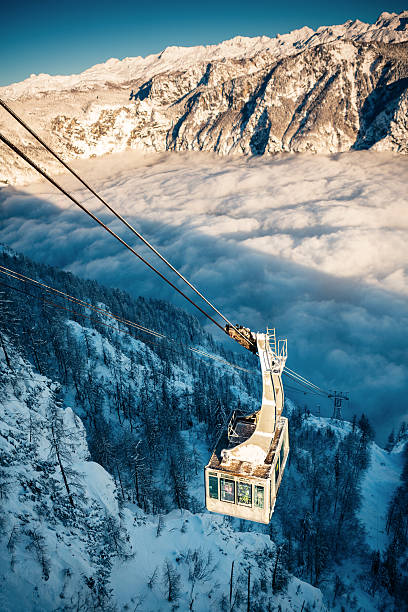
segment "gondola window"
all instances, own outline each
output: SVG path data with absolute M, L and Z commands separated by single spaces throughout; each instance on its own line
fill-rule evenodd
M 219 494 L 218 493 L 218 477 L 216 476 L 209 476 L 209 494 L 212 499 L 218 499 Z
M 225 479 L 221 479 L 220 481 L 221 487 L 221 500 L 234 503 L 235 501 L 235 485 L 234 481 Z
M 280 454 L 280 465 L 282 465 L 283 464 L 285 451 L 284 440 L 282 443 Z
M 255 485 L 254 498 L 254 506 L 258 508 L 263 508 L 264 506 L 264 487 L 262 486 Z
M 238 503 L 241 504 L 251 506 L 252 504 L 252 485 L 247 483 L 241 482 L 237 482 L 237 495 Z

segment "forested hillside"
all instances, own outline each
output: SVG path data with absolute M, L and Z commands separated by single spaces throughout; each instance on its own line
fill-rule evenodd
M 404 458 L 404 465 L 401 477 L 401 485 L 397 490 L 390 503 L 387 521 L 386 530 L 389 537 L 389 544 L 383 558 L 378 553 L 373 555 L 371 571 L 372 575 L 372 593 L 384 584 L 388 590 L 400 603 L 402 609 L 408 609 L 408 445 L 405 437 Z
M 30 360 L 38 372 L 60 383 L 63 398 L 73 406 L 85 425 L 92 456 L 117 479 L 123 499 L 135 501 L 146 511 L 157 513 L 170 510 L 175 505 L 180 508 L 190 508 L 186 482 L 191 461 L 180 433 L 198 424 L 211 447 L 214 436 L 233 408 L 254 409 L 258 393 L 256 377 L 212 361 L 197 358 L 187 346 L 203 347 L 223 357 L 252 369 L 257 366 L 254 358 L 228 353 L 203 330 L 195 318 L 167 303 L 141 298 L 134 300 L 122 291 L 108 290 L 95 283 L 80 280 L 72 275 L 44 266 L 35 266 L 25 259 L 2 255 L 4 265 L 32 277 L 40 277 L 45 283 L 93 304 L 101 305 L 112 313 L 163 333 L 178 342 L 167 342 L 128 326 L 119 326 L 99 312 L 68 303 L 55 297 L 43 299 L 43 291 L 25 287 L 9 278 L 0 286 L 3 292 L 3 329 L 26 359 Z M 158 471 L 162 475 L 157 488 L 155 476 Z M 19 291 L 11 290 L 12 283 Z M 162 477 L 167 484 L 163 489 Z
M 129 608 L 143 610 L 247 610 L 246 578 L 251 568 L 251 610 L 347 609 L 392 610 L 400 604 L 406 579 L 406 504 L 401 506 L 406 477 L 389 510 L 389 549 L 383 553 L 370 550 L 365 541 L 364 527 L 357 518 L 361 505 L 361 484 L 369 464 L 373 432 L 366 416 L 349 423 L 314 417 L 307 409 L 286 401 L 286 411 L 290 418 L 291 454 L 272 522 L 267 527 L 205 513 L 201 474 L 215 439 L 233 409 L 251 412 L 258 407 L 261 393 L 255 356 L 228 351 L 205 332 L 194 317 L 164 302 L 130 295 L 31 261 L 4 249 L 0 255 L 0 264 L 125 318 L 164 333 L 176 341 L 169 342 L 108 319 L 101 311 L 68 303 L 9 277 L 0 277 L 0 389 L 2 401 L 0 495 L 2 502 L 1 576 L 5 609 L 15 609 L 19 580 L 23 580 L 25 597 L 38 599 L 33 609 L 52 610 Z M 246 370 L 198 356 L 188 347 L 201 347 Z M 388 560 L 392 553 L 396 569 L 394 583 Z M 32 577 L 22 579 L 25 569 L 35 567 Z M 231 563 L 236 563 L 230 592 Z M 325 605 L 320 592 L 304 583 L 320 588 L 325 594 Z

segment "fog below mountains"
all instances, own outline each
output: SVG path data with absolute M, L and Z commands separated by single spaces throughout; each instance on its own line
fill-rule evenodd
M 268 325 L 276 327 L 279 335 L 288 338 L 288 365 L 324 388 L 351 391 L 352 404 L 343 411 L 347 418 L 366 411 L 376 428 L 381 442 L 403 418 L 408 419 L 407 398 L 408 362 L 407 346 L 408 328 L 408 197 L 407 192 L 408 158 L 365 151 L 328 156 L 285 156 L 273 158 L 222 158 L 203 153 L 143 155 L 133 152 L 74 163 L 86 179 L 233 321 L 260 331 Z M 79 275 L 128 290 L 132 295 L 148 295 L 163 298 L 190 309 L 171 289 L 50 186 L 41 181 L 23 189 L 4 188 L 0 193 L 2 215 L 0 240 L 35 259 L 69 269 Z M 111 217 L 66 175 L 59 176 L 59 182 L 70 189 L 95 212 L 99 210 L 105 222 Z M 322 414 L 331 414 L 331 403 L 310 395 L 303 396 L 288 389 L 288 395 L 301 402 L 306 401 L 313 412 L 320 403 Z M 110 226 L 153 263 L 153 258 L 129 231 L 122 230 L 119 222 L 113 221 Z

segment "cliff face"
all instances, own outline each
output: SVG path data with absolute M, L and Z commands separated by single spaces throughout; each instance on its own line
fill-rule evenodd
M 221 60 L 193 66 L 187 70 L 162 73 L 141 84 L 131 83 L 135 99 L 129 104 L 90 109 L 80 116 L 58 115 L 50 122 L 51 131 L 81 156 L 131 147 L 157 151 L 172 150 L 204 150 L 227 154 L 234 153 L 255 154 L 310 151 L 322 153 L 344 151 L 353 147 L 406 152 L 408 148 L 406 114 L 408 74 L 408 44 L 360 43 L 352 41 L 337 41 L 315 47 L 277 61 L 269 51 L 264 51 L 251 58 Z
M 132 131 L 128 140 L 129 145 L 156 149 L 195 150 L 215 151 L 224 154 L 234 153 L 259 154 L 286 151 L 338 152 L 352 148 L 373 148 L 407 152 L 407 134 L 403 119 L 407 100 L 408 46 L 404 44 L 396 46 L 339 41 L 314 48 L 276 62 L 265 52 L 252 59 L 209 64 L 197 85 L 191 88 L 192 74 L 176 73 L 156 76 L 138 89 L 138 100 L 135 106 L 137 119 L 142 118 Z M 258 69 L 252 72 L 255 61 Z
M 204 150 L 223 154 L 270 154 L 280 152 L 298 152 L 333 153 L 355 148 L 408 153 L 408 41 L 408 11 L 397 16 L 384 13 L 374 25 L 351 22 L 314 31 L 308 27 L 274 39 L 262 37 L 252 39 L 238 38 L 211 47 L 171 48 L 156 56 L 115 60 L 70 77 L 33 76 L 20 84 L 0 89 L 1 96 L 67 158 L 86 157 L 132 148 L 154 151 L 177 150 Z M 6 169 L 2 179 L 12 182 L 21 180 L 23 168 L 8 152 L 1 150 L 0 155 Z M 16 133 L 15 122 L 2 113 L 0 122 L 5 133 Z M 36 148 L 20 131 L 18 137 L 29 151 Z M 35 149 L 38 160 L 43 155 Z

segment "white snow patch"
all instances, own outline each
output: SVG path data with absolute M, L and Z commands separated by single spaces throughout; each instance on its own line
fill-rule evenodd
M 256 563 L 251 559 L 255 553 L 263 553 L 267 550 L 275 551 L 275 546 L 267 535 L 248 532 L 234 532 L 224 518 L 211 514 L 192 514 L 187 511 L 174 511 L 164 517 L 161 533 L 157 536 L 158 517 L 135 517 L 128 509 L 124 514 L 124 519 L 135 555 L 133 559 L 123 562 L 119 560 L 114 564 L 111 582 L 115 597 L 120 605 L 135 609 L 136 604 L 144 612 L 160 612 L 172 609 L 172 603 L 167 601 L 163 578 L 164 563 L 167 559 L 181 578 L 180 609 L 187 610 L 191 601 L 196 612 L 207 612 L 220 609 L 220 597 L 228 593 L 232 561 L 235 561 L 233 592 L 238 588 L 245 589 L 247 570 L 250 566 L 252 580 L 257 580 L 260 570 Z M 280 605 L 281 612 L 299 612 L 304 601 L 309 607 L 323 612 L 325 608 L 321 591 L 293 577 L 289 583 L 287 592 L 269 596 L 271 603 L 276 606 Z M 194 586 L 189 577 L 189 554 L 196 552 L 204 561 L 203 576 Z M 153 583 L 150 589 L 149 580 Z
M 374 550 L 384 551 L 388 544 L 388 536 L 386 532 L 386 520 L 389 502 L 400 483 L 400 476 L 403 465 L 402 447 L 398 452 L 388 452 L 372 442 L 370 451 L 371 463 L 364 477 L 361 488 L 362 496 L 362 504 L 359 516 L 367 532 L 367 541 L 370 547 Z
M 241 461 L 249 462 L 258 465 L 260 465 L 264 463 L 267 453 L 263 449 L 256 445 L 252 444 L 245 444 L 238 447 L 232 452 L 224 451 L 227 461 L 230 459 L 237 459 Z

